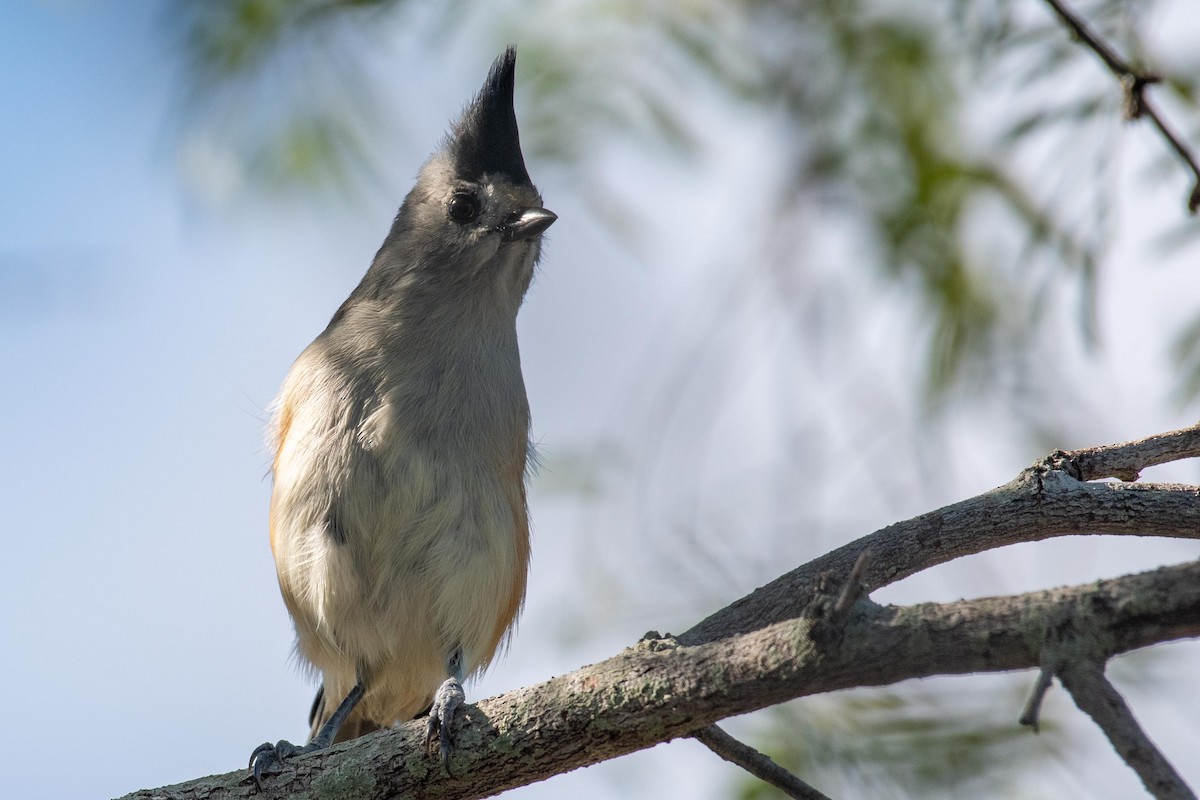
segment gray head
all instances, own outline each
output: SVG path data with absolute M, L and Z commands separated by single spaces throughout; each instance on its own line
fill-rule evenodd
M 440 304 L 451 307 L 498 297 L 514 316 L 531 279 L 540 252 L 541 236 L 557 216 L 543 207 L 541 197 L 525 169 L 513 104 L 516 50 L 510 46 L 494 63 L 482 88 L 450 130 L 440 149 L 421 167 L 416 184 L 406 198 L 368 274 L 347 303 L 357 299 Z

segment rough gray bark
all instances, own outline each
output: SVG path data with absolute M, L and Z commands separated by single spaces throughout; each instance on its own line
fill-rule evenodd
M 1015 480 L 983 495 L 889 526 L 805 564 L 708 617 L 679 637 L 682 642 L 695 645 L 755 626 L 793 617 L 801 612 L 822 573 L 847 576 L 861 551 L 868 550 L 873 554 L 864 579 L 872 591 L 937 565 L 962 557 L 1013 544 L 1070 535 L 1105 534 L 1200 539 L 1200 502 L 1197 487 L 1163 484 L 1085 483 L 1044 461 L 1022 472 Z
M 800 697 L 859 686 L 877 686 L 925 676 L 1044 668 L 1068 681 L 1080 663 L 1101 664 L 1116 653 L 1200 634 L 1200 563 L 1190 563 L 1086 585 L 1015 596 L 887 608 L 863 599 L 842 620 L 829 600 L 829 582 L 844 582 L 864 549 L 872 554 L 859 567 L 867 587 L 877 587 L 957 557 L 1008 544 L 1068 534 L 1108 533 L 1196 538 L 1200 533 L 1200 489 L 1188 485 L 1088 483 L 1079 478 L 1113 473 L 1135 474 L 1149 464 L 1200 453 L 1200 426 L 1142 442 L 1052 455 L 993 492 L 888 527 L 799 568 L 716 613 L 677 638 L 649 638 L 609 659 L 540 684 L 464 707 L 456 722 L 458 746 L 449 775 L 423 753 L 423 723 L 411 723 L 294 760 L 266 781 L 265 797 L 309 796 L 314 798 L 483 797 L 694 733 L 719 720 Z M 170 787 L 133 793 L 127 798 L 235 798 L 255 794 L 246 769 Z M 1172 786 L 1156 751 L 1147 760 L 1146 786 Z
M 1195 800 L 1195 795 L 1152 743 L 1139 725 L 1122 697 L 1107 679 L 1100 664 L 1085 659 L 1064 667 L 1060 672 L 1060 680 L 1080 709 L 1092 717 L 1109 739 L 1114 748 L 1139 776 L 1148 790 L 1153 796 L 1167 800 Z

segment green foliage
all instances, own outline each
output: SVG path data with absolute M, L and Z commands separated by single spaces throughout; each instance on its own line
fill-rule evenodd
M 389 0 L 190 0 L 173 4 L 164 19 L 164 30 L 179 55 L 179 114 L 184 144 L 201 141 L 231 163 L 240 188 L 250 187 L 266 196 L 335 191 L 352 194 L 357 184 L 370 180 L 374 167 L 369 156 L 370 142 L 381 126 L 371 84 L 357 55 L 371 48 L 370 33 L 398 2 Z
M 954 387 L 979 386 L 1037 337 L 1055 286 L 1079 288 L 1080 332 L 1088 343 L 1095 339 L 1094 293 L 1103 234 L 1062 218 L 1078 203 L 1059 204 L 1015 176 L 1009 163 L 1015 151 L 1049 132 L 1069 142 L 1075 128 L 1112 117 L 1120 93 L 1112 80 L 1087 96 L 1016 105 L 1001 131 L 989 141 L 967 128 L 967 99 L 989 82 L 1030 86 L 1060 78 L 1092 55 L 1073 42 L 1050 15 L 1017 18 L 1009 1 L 970 11 L 958 4 L 907 4 L 882 0 L 660 4 L 608 0 L 561 5 L 545 0 L 516 7 L 446 5 L 436 20 L 442 37 L 477 16 L 505 22 L 496 31 L 522 43 L 523 87 L 534 96 L 523 129 L 530 157 L 582 173 L 605 144 L 622 138 L 682 155 L 701 151 L 705 132 L 687 98 L 700 91 L 723 97 L 738 111 L 779 120 L 782 130 L 778 167 L 786 188 L 776 207 L 781 231 L 813 204 L 834 209 L 862 233 L 882 274 L 910 289 L 927 325 L 927 386 L 932 400 Z M 168 28 L 181 53 L 185 115 L 235 155 L 249 186 L 281 192 L 352 188 L 374 174 L 369 147 L 381 127 L 363 61 L 386 47 L 368 33 L 399 22 L 400 0 L 196 0 L 172 7 Z M 1143 52 L 1130 16 L 1153 5 L 1104 1 L 1085 9 L 1099 31 L 1121 33 L 1117 45 L 1138 56 Z M 1014 252 L 982 252 L 968 231 L 983 212 L 1023 233 L 1025 245 Z M 599 213 L 621 220 L 602 175 L 581 181 Z M 1197 82 L 1185 71 L 1165 75 L 1167 91 L 1194 109 Z M 769 258 L 763 272 L 800 268 L 805 254 L 796 253 L 792 265 Z M 1179 350 L 1200 366 L 1200 354 L 1185 345 Z
M 184 78 L 207 84 L 212 89 L 217 81 L 240 81 L 250 76 L 279 51 L 294 46 L 296 38 L 310 34 L 320 35 L 328 26 L 345 24 L 347 13 L 386 8 L 398 4 L 397 0 L 188 0 L 173 4 L 166 19 L 169 26 L 176 29 L 172 35 L 180 36 L 185 63 Z
M 1052 720 L 1043 719 L 1040 736 L 1017 724 L 1016 717 L 1023 703 L 1028 681 L 992 678 L 1007 685 L 1006 689 L 980 698 L 933 690 L 928 683 L 908 684 L 892 688 L 858 690 L 821 699 L 798 701 L 763 712 L 751 741 L 780 764 L 830 796 L 886 798 L 935 797 L 1003 797 L 1016 791 L 1017 777 L 1010 765 L 1021 763 L 1020 775 L 1037 771 L 1039 764 L 1059 758 L 1063 732 Z M 747 800 L 765 800 L 784 797 L 777 790 L 748 776 L 737 776 L 737 797 Z

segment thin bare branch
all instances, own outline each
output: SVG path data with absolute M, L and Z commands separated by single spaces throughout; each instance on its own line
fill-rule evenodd
M 862 550 L 869 548 L 873 555 L 864 579 L 871 591 L 956 558 L 1016 543 L 1038 541 L 1059 536 L 1101 534 L 1200 539 L 1200 488 L 1173 484 L 1085 482 L 1076 479 L 1051 457 L 1038 462 L 1011 482 L 980 496 L 889 526 L 824 555 L 784 575 L 718 611 L 678 637 L 682 644 L 694 645 L 801 615 L 821 574 L 848 574 Z
M 1161 114 L 1151 102 L 1147 92 L 1148 86 L 1161 81 L 1157 76 L 1139 72 L 1117 54 L 1115 50 L 1089 27 L 1083 19 L 1067 6 L 1063 0 L 1045 0 L 1076 37 L 1092 50 L 1120 80 L 1126 93 L 1125 108 L 1129 119 L 1149 118 L 1171 147 L 1190 169 L 1193 175 L 1194 183 L 1188 202 L 1188 210 L 1194 214 L 1200 206 L 1200 165 L 1188 146 L 1169 127 Z
M 778 789 L 789 797 L 799 800 L 831 800 L 828 797 L 776 763 L 766 755 L 738 740 L 713 723 L 695 731 L 691 736 L 722 758 L 740 767 L 761 780 Z
M 1140 727 L 1121 695 L 1105 677 L 1102 666 L 1090 660 L 1073 660 L 1063 664 L 1059 671 L 1059 679 L 1081 710 L 1088 714 L 1104 732 L 1122 759 L 1136 772 L 1151 795 L 1159 800 L 1195 800 L 1196 796 Z
M 1144 468 L 1187 458 L 1200 457 L 1200 423 L 1190 427 L 1133 441 L 1110 445 L 1055 453 L 1049 458 L 1064 460 L 1073 465 L 1068 469 L 1077 479 L 1087 481 L 1111 477 L 1126 481 L 1136 481 Z

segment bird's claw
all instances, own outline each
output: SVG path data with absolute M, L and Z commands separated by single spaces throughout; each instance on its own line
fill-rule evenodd
M 448 678 L 437 690 L 430 710 L 426 727 L 426 753 L 432 756 L 434 740 L 438 742 L 440 759 L 444 769 L 449 773 L 449 760 L 454 748 L 453 737 L 453 720 L 455 712 L 465 700 L 465 693 L 459 681 L 455 678 Z
M 263 789 L 262 776 L 267 773 L 278 770 L 285 759 L 317 749 L 310 745 L 302 747 L 293 744 L 285 740 L 281 740 L 276 743 L 266 742 L 255 748 L 250 757 L 248 766 L 252 771 L 252 777 L 259 792 Z

